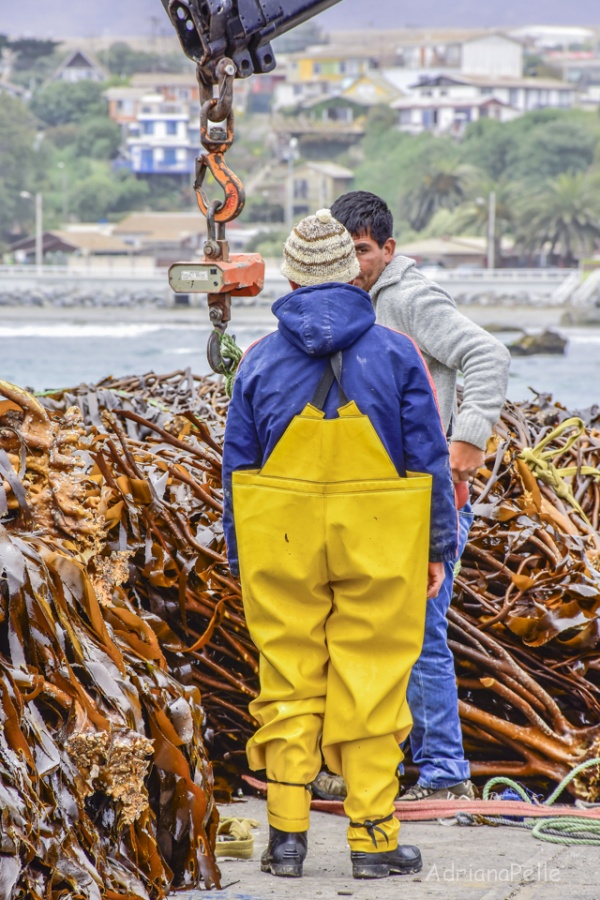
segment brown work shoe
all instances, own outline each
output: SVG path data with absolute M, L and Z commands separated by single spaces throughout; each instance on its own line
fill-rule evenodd
M 347 793 L 346 785 L 342 776 L 336 775 L 322 770 L 311 784 L 311 790 L 314 797 L 325 800 L 334 801 L 342 801 L 346 799 Z
M 476 799 L 476 789 L 472 782 L 467 780 L 448 787 L 438 789 L 426 787 L 417 783 L 410 788 L 396 799 L 400 801 L 407 802 L 425 800 L 454 800 L 461 799 L 472 800 Z

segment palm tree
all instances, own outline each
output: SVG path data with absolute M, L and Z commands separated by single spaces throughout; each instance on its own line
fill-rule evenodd
M 535 250 L 547 247 L 550 254 L 557 250 L 567 266 L 573 266 L 577 258 L 592 252 L 600 238 L 600 173 L 564 173 L 546 182 L 542 190 L 521 202 L 518 212 L 518 235 L 525 250 Z
M 413 189 L 406 195 L 403 210 L 405 217 L 416 231 L 421 231 L 430 221 L 436 212 L 440 209 L 453 210 L 466 200 L 479 172 L 472 165 L 447 163 L 440 164 L 438 168 L 427 172 L 423 175 Z
M 494 260 L 501 260 L 501 245 L 503 236 L 513 233 L 515 222 L 515 204 L 520 191 L 520 186 L 503 178 L 495 183 L 488 179 L 479 181 L 474 192 L 475 196 L 457 208 L 452 221 L 452 231 L 456 234 L 488 234 L 490 213 L 489 208 L 491 193 L 495 193 L 494 250 Z

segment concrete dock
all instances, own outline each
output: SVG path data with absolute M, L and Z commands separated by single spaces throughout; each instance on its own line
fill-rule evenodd
M 518 827 L 458 826 L 453 819 L 404 824 L 401 831 L 401 843 L 418 845 L 423 855 L 423 870 L 417 875 L 392 877 L 370 881 L 355 880 L 351 876 L 349 850 L 346 841 L 346 819 L 320 812 L 312 812 L 308 854 L 302 879 L 277 878 L 260 872 L 260 856 L 266 845 L 268 832 L 265 800 L 252 797 L 219 807 L 222 818 L 232 816 L 256 819 L 261 825 L 255 832 L 254 857 L 250 860 L 219 860 L 223 890 L 208 893 L 196 891 L 174 894 L 173 899 L 192 900 L 291 900 L 336 900 L 340 897 L 351 897 L 355 900 L 509 900 L 600 900 L 599 848 L 594 846 L 567 846 L 539 841 L 527 830 Z

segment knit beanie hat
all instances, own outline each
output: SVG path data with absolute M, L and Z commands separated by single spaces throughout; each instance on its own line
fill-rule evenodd
M 285 243 L 283 252 L 284 260 L 281 269 L 282 274 L 291 281 L 301 286 L 308 286 L 331 282 L 347 283 L 355 279 L 360 271 L 352 238 L 344 226 L 333 217 L 329 209 L 320 209 L 315 215 L 306 217 L 295 226 Z

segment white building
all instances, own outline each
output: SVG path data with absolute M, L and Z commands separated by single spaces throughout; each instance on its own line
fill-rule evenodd
M 166 102 L 161 94 L 152 94 L 143 98 L 136 122 L 130 125 L 126 145 L 133 173 L 145 175 L 170 174 L 191 175 L 195 169 L 195 159 L 199 151 L 199 127 L 196 119 L 190 124 L 190 115 L 185 105 Z
M 544 25 L 526 26 L 509 31 L 511 36 L 526 43 L 531 47 L 542 50 L 549 49 L 568 49 L 585 47 L 593 44 L 595 39 L 595 31 L 589 28 L 574 26 Z
M 465 41 L 462 46 L 461 63 L 461 72 L 465 74 L 498 77 L 520 78 L 523 73 L 523 58 L 524 52 L 523 45 L 520 41 L 502 34 L 487 34 Z
M 448 132 L 459 135 L 470 122 L 484 117 L 493 118 L 501 122 L 508 121 L 528 111 L 550 107 L 559 108 L 569 108 L 576 104 L 577 94 L 575 85 L 553 79 L 529 78 L 512 78 L 476 76 L 455 76 L 447 74 L 427 77 L 411 87 L 410 95 L 391 104 L 399 113 L 398 125 L 401 130 L 417 133 L 428 129 L 437 133 Z
M 483 118 L 493 119 L 500 122 L 507 122 L 519 116 L 518 112 L 501 101 L 494 98 L 449 99 L 445 100 L 425 98 L 402 98 L 392 104 L 392 108 L 398 111 L 398 126 L 401 131 L 413 134 L 418 134 L 424 131 L 431 131 L 437 134 L 447 133 L 459 137 L 470 123 Z
M 89 81 L 102 82 L 108 79 L 107 73 L 103 67 L 89 54 L 82 50 L 75 50 L 68 55 L 52 76 L 51 81 L 62 81 L 70 83 L 74 83 L 82 81 Z

